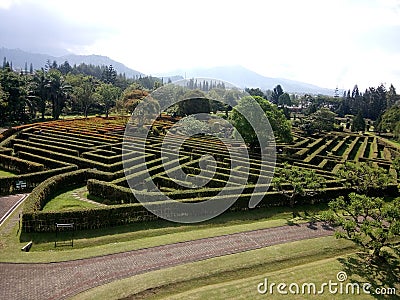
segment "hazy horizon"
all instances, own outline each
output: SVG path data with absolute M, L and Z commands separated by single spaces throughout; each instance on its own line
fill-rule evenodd
M 1 46 L 57 56 L 63 55 L 67 51 L 81 55 L 93 54 L 107 56 L 145 74 L 162 74 L 179 69 L 184 69 L 239 65 L 266 77 L 283 78 L 310 83 L 321 87 L 347 89 L 357 84 L 362 88 L 384 84 L 400 85 L 400 0 L 344 1 L 318 1 L 314 0 L 298 1 L 248 1 L 231 3 L 226 1 L 204 1 L 191 6 L 186 2 L 177 0 L 145 2 L 117 1 L 110 2 L 100 1 L 0 0 L 0 26 Z

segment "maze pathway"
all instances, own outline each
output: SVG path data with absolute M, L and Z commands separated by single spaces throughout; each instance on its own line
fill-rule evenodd
M 318 223 L 314 224 L 304 224 L 297 226 L 285 226 L 239 233 L 160 246 L 93 258 L 57 263 L 20 264 L 12 263 L 0 263 L 0 284 L 1 288 L 0 299 L 65 299 L 88 289 L 120 279 L 155 270 L 206 259 L 260 248 L 282 243 L 331 235 L 333 230 Z

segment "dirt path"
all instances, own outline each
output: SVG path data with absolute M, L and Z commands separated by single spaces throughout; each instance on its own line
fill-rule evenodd
M 297 226 L 286 226 L 245 232 L 166 245 L 92 258 L 58 263 L 19 264 L 7 263 L 0 263 L 0 299 L 65 299 L 85 290 L 120 279 L 155 270 L 206 259 L 265 247 L 288 242 L 325 236 L 332 234 L 332 229 L 324 227 L 317 223 L 312 226 L 305 224 Z

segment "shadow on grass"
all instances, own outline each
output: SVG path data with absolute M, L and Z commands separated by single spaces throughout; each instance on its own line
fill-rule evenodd
M 400 261 L 399 257 L 391 256 L 384 258 L 377 259 L 377 258 L 372 259 L 367 253 L 357 253 L 356 255 L 344 258 L 339 258 L 338 261 L 342 264 L 343 268 L 342 270 L 348 275 L 348 281 L 354 283 L 358 283 L 361 290 L 364 283 L 368 283 L 371 284 L 370 295 L 376 299 L 400 299 Z M 397 295 L 389 294 L 383 295 L 375 293 L 374 292 L 377 288 L 382 289 L 395 288 Z
M 187 232 L 192 230 L 235 225 L 250 223 L 257 221 L 269 220 L 286 219 L 288 225 L 298 225 L 297 220 L 306 220 L 309 218 L 305 215 L 313 215 L 317 214 L 322 210 L 327 209 L 327 204 L 323 204 L 294 207 L 276 207 L 252 209 L 244 211 L 227 212 L 217 217 L 207 221 L 193 224 L 184 224 L 172 222 L 164 220 L 157 220 L 145 222 L 139 222 L 115 227 L 74 231 L 74 237 L 76 240 L 81 239 L 87 239 L 98 238 L 108 236 L 107 242 L 121 242 L 131 240 L 138 238 L 145 238 L 164 234 L 182 232 Z M 55 232 L 51 233 L 21 233 L 20 238 L 20 242 L 32 241 L 36 244 L 47 243 L 52 243 L 55 239 Z M 291 217 L 295 215 L 299 217 L 295 221 L 291 222 Z M 95 245 L 103 244 L 100 240 Z M 122 236 L 117 236 L 120 234 L 127 234 Z

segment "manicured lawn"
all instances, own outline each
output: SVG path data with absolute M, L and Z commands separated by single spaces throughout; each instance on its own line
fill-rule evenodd
M 270 274 L 280 274 L 270 278 L 276 280 L 284 280 L 299 267 L 306 266 L 317 276 L 307 280 L 322 280 L 318 273 L 328 271 L 324 277 L 334 280 L 337 273 L 336 269 L 331 270 L 331 266 L 326 261 L 337 261 L 335 257 L 344 256 L 355 251 L 352 243 L 344 240 L 337 240 L 332 237 L 326 237 L 309 240 L 298 241 L 216 258 L 155 271 L 135 276 L 92 289 L 76 296 L 75 299 L 120 299 L 129 296 L 133 297 L 128 299 L 163 299 L 175 296 L 179 299 L 190 299 L 194 298 L 207 299 L 253 299 L 257 296 L 257 284 Z M 322 262 L 320 267 L 316 269 L 315 262 Z M 340 263 L 335 263 L 336 268 L 340 269 Z M 240 288 L 235 288 L 237 282 Z M 266 298 L 271 295 L 261 295 Z
M 96 256 L 167 244 L 245 231 L 280 226 L 293 222 L 293 210 L 289 208 L 278 207 L 274 208 L 252 210 L 245 212 L 239 212 L 227 213 L 209 221 L 197 224 L 179 224 L 161 220 L 150 222 L 136 223 L 124 226 L 94 230 L 79 231 L 75 233 L 74 248 L 66 247 L 54 247 L 55 233 L 20 234 L 16 225 L 10 234 L 2 236 L 4 246 L 0 254 L 0 261 L 15 262 L 39 262 L 62 261 Z M 294 219 L 295 222 L 304 222 L 315 214 L 327 207 L 322 204 L 318 206 L 300 207 L 294 210 L 305 219 Z M 31 240 L 35 242 L 29 254 L 23 253 L 19 250 L 26 242 Z
M 8 171 L 2 170 L 0 168 L 0 177 L 7 177 L 14 176 L 17 175 Z
M 87 209 L 99 207 L 99 205 L 98 205 L 80 200 L 74 197 L 73 193 L 77 191 L 80 195 L 80 191 L 85 188 L 81 188 L 77 189 L 65 192 L 57 196 L 50 201 L 44 206 L 43 211 L 64 211 L 82 209 L 89 208 Z
M 285 269 L 266 273 L 247 278 L 243 278 L 218 284 L 211 284 L 194 288 L 184 292 L 175 293 L 172 289 L 168 289 L 172 296 L 168 299 L 238 299 L 243 297 L 249 299 L 264 299 L 266 296 L 269 299 L 285 299 L 295 297 L 300 297 L 302 299 L 366 299 L 397 299 L 400 295 L 400 283 L 395 281 L 399 270 L 392 266 L 386 270 L 382 265 L 380 268 L 372 267 L 376 273 L 374 274 L 368 272 L 368 267 L 358 266 L 366 263 L 357 257 L 357 254 L 352 256 L 319 260 L 299 266 L 290 267 Z M 275 286 L 272 295 L 269 291 L 264 294 L 257 293 L 257 287 L 261 282 L 265 282 L 265 277 L 271 283 L 285 283 L 288 287 L 291 283 L 295 283 L 300 287 L 298 296 L 290 292 L 287 286 L 285 291 L 289 294 L 280 294 Z M 385 296 L 372 295 L 364 293 L 362 287 L 365 282 L 372 284 L 371 292 L 378 288 L 395 288 L 397 291 L 397 295 Z M 343 288 L 341 293 L 339 284 L 338 286 L 337 293 L 330 293 L 328 287 L 321 289 L 322 284 L 328 284 L 330 280 L 336 283 L 340 283 L 337 278 L 337 274 L 345 269 L 348 280 L 343 281 Z M 305 283 L 314 283 L 316 287 L 315 294 L 312 289 L 309 293 L 307 287 L 302 293 L 301 286 Z M 349 286 L 346 293 L 346 283 L 358 283 L 359 289 L 354 290 Z M 148 299 L 161 299 L 157 295 Z

